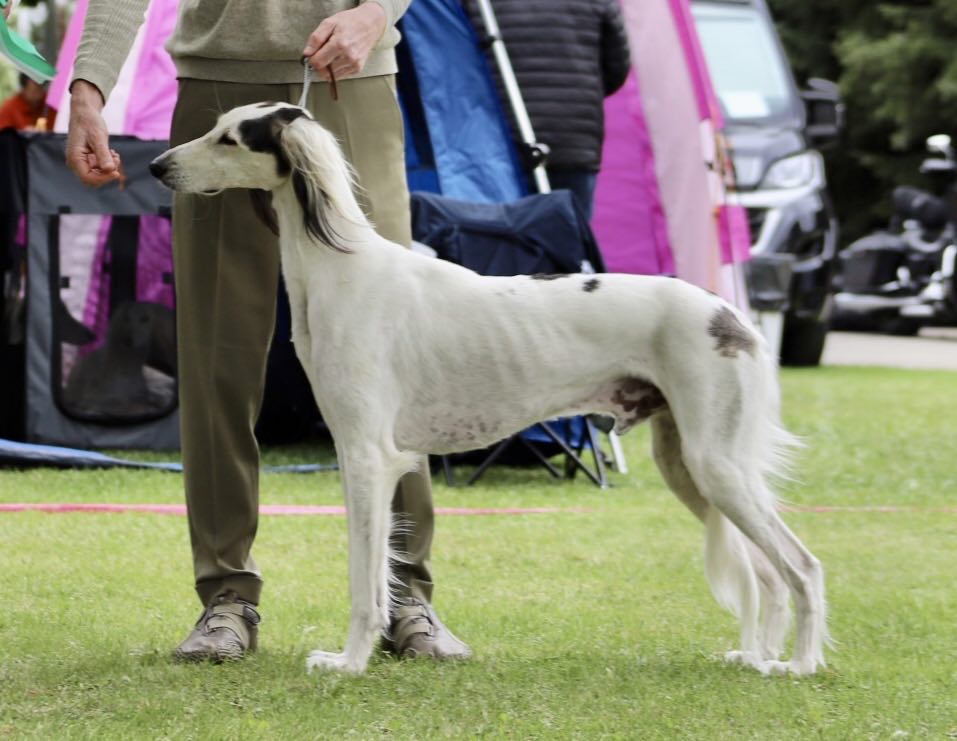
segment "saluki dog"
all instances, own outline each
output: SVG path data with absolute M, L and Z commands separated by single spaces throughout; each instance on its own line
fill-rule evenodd
M 459 266 L 405 249 L 379 236 L 356 203 L 353 174 L 333 136 L 302 108 L 282 103 L 258 103 L 227 111 L 208 134 L 165 152 L 152 163 L 149 170 L 172 190 L 203 194 L 238 187 L 269 195 L 291 307 L 293 342 L 334 440 L 343 479 L 348 516 L 351 619 L 343 652 L 313 651 L 307 667 L 363 673 L 378 635 L 388 628 L 390 612 L 390 557 L 390 505 L 398 478 L 426 463 L 426 455 L 483 448 L 542 419 L 594 413 L 613 417 L 619 434 L 648 418 L 652 426 L 654 459 L 668 487 L 704 523 L 706 575 L 715 598 L 740 619 L 741 647 L 725 657 L 767 673 L 811 674 L 824 665 L 823 647 L 828 641 L 822 566 L 780 519 L 768 480 L 781 473 L 796 440 L 780 427 L 776 360 L 747 318 L 717 296 L 674 278 L 615 274 L 485 277 Z M 789 595 L 796 609 L 796 639 L 791 660 L 778 661 L 789 626 Z

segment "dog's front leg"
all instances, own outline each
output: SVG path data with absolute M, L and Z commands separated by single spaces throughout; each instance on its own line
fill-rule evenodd
M 373 454 L 363 460 L 340 458 L 346 501 L 349 536 L 349 575 L 351 599 L 350 629 L 344 652 L 313 651 L 307 661 L 307 669 L 319 668 L 358 674 L 365 670 L 376 640 L 389 624 L 389 574 L 388 543 L 391 520 L 390 504 L 399 475 L 386 472 L 390 467 L 382 465 L 380 457 Z

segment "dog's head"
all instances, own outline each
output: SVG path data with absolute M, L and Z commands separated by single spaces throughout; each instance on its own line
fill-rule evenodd
M 256 103 L 235 108 L 221 115 L 213 128 L 205 135 L 170 149 L 150 163 L 150 173 L 173 191 L 212 195 L 231 188 L 250 189 L 256 211 L 273 231 L 278 233 L 275 217 L 269 205 L 269 193 L 289 182 L 302 209 L 305 229 L 322 243 L 345 250 L 329 221 L 328 209 L 332 208 L 349 220 L 364 220 L 352 197 L 353 178 L 334 137 L 312 118 L 308 110 L 286 103 Z
M 203 136 L 169 150 L 150 163 L 150 173 L 172 190 L 189 193 L 215 193 L 228 188 L 245 188 L 271 191 L 286 181 L 293 171 L 290 154 L 284 144 L 284 130 L 302 117 L 315 126 L 309 113 L 300 107 L 279 103 L 259 103 L 235 108 L 221 115 L 213 128 Z

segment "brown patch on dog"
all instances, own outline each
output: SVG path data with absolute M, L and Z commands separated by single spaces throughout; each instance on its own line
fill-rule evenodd
M 621 433 L 638 424 L 657 413 L 667 408 L 667 402 L 660 390 L 654 384 L 639 378 L 627 378 L 622 380 L 611 396 L 611 401 L 621 411 L 615 415 L 617 423 L 615 427 L 616 431 Z
M 594 291 L 600 286 L 600 282 L 597 278 L 593 278 L 586 281 L 583 285 L 583 290 L 589 293 Z
M 726 306 L 716 311 L 709 324 L 708 333 L 716 339 L 715 350 L 719 352 L 723 357 L 736 358 L 740 351 L 745 351 L 754 358 L 756 350 L 755 338 L 751 332 L 740 322 L 731 309 Z

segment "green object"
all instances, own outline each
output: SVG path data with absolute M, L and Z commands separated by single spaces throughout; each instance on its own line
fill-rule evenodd
M 56 70 L 37 50 L 34 45 L 7 26 L 5 18 L 0 13 L 0 54 L 9 59 L 18 70 L 40 84 L 46 83 L 55 76 Z M 6 7 L 8 0 L 0 0 L 0 8 Z

